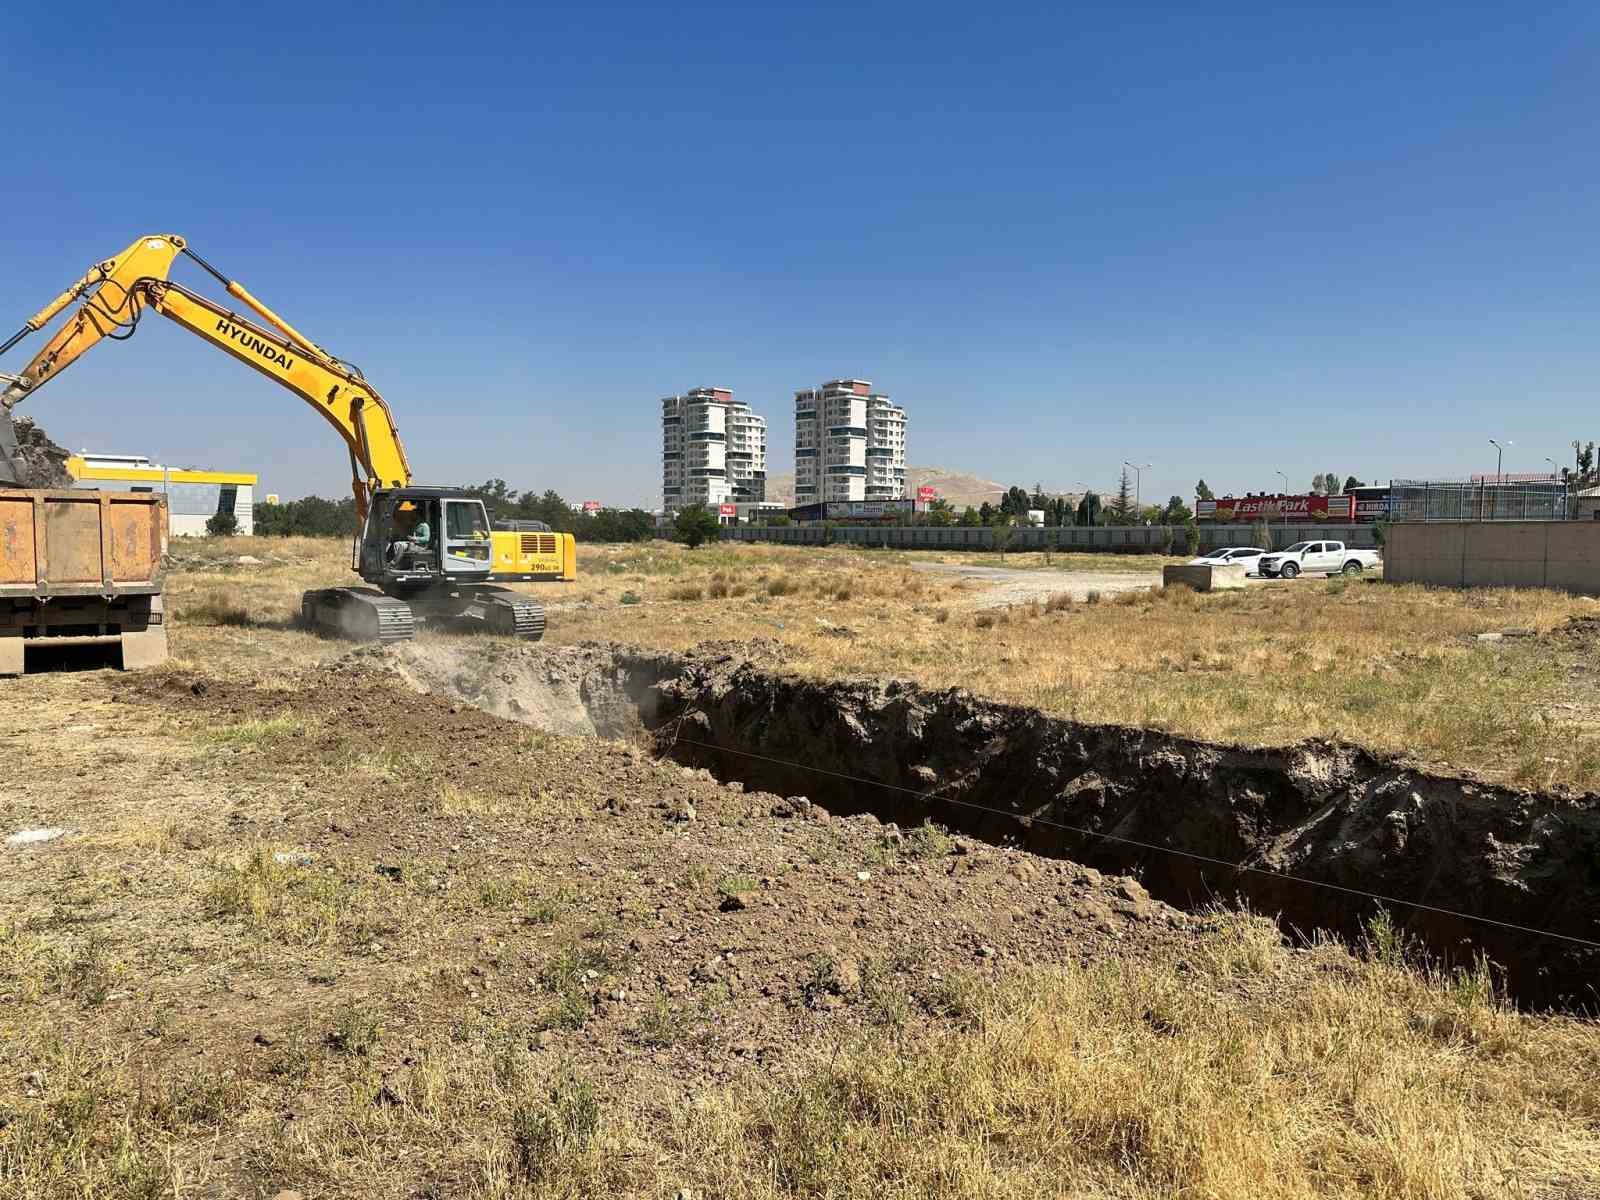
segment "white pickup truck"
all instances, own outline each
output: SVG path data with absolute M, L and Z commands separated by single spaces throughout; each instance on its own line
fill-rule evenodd
M 1382 562 L 1377 551 L 1350 548 L 1340 541 L 1307 541 L 1293 544 L 1285 550 L 1263 554 L 1257 561 L 1260 576 L 1291 579 L 1303 573 L 1359 575 L 1367 569 L 1377 567 Z

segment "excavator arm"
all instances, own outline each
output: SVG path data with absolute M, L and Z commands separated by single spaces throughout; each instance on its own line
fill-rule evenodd
M 334 357 L 192 251 L 181 236 L 159 235 L 141 238 L 116 257 L 92 266 L 83 278 L 44 307 L 0 347 L 0 354 L 49 324 L 64 310 L 78 302 L 77 310 L 18 376 L 0 377 L 0 484 L 21 482 L 11 455 L 16 448 L 9 415 L 17 403 L 42 387 L 104 338 L 122 340 L 131 335 L 146 309 L 152 309 L 293 392 L 321 414 L 345 441 L 352 463 L 352 484 L 358 513 L 364 521 L 373 491 L 408 486 L 412 475 L 388 406 L 356 368 Z M 221 283 L 230 295 L 267 323 L 262 325 L 167 278 L 178 255 L 188 256 Z

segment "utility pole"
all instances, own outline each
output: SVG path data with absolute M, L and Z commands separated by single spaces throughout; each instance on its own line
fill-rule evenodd
M 1090 493 L 1089 485 L 1083 481 L 1075 481 L 1075 485 L 1082 489 L 1082 499 L 1079 504 L 1085 503 Z M 1088 511 L 1088 521 L 1089 527 L 1093 527 L 1094 512 L 1092 509 Z

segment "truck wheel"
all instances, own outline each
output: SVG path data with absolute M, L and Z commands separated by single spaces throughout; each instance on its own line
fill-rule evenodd
M 1287 562 L 1282 565 L 1280 572 L 1282 578 L 1293 580 L 1299 573 L 1299 568 L 1294 562 Z
M 1342 574 L 1346 576 L 1353 576 L 1362 574 L 1364 567 L 1359 561 L 1352 560 L 1344 565 L 1342 569 Z

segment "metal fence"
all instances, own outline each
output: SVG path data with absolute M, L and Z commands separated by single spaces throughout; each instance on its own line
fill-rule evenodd
M 1573 514 L 1567 484 L 1559 479 L 1498 479 L 1493 476 L 1466 480 L 1392 480 L 1389 501 L 1389 517 L 1395 521 L 1463 521 L 1474 522 L 1495 521 L 1564 520 Z
M 791 525 L 787 526 L 732 526 L 722 528 L 723 540 L 808 545 L 835 543 L 873 547 L 994 551 L 996 529 L 984 527 L 940 527 Z M 1013 528 L 1005 549 L 1009 550 L 1051 550 L 1125 553 L 1186 554 L 1186 530 L 1182 527 L 1156 526 Z M 1354 548 L 1377 548 L 1374 526 L 1367 524 L 1316 524 L 1308 525 L 1272 525 L 1269 530 L 1274 549 L 1282 549 L 1298 541 L 1339 540 Z M 1249 526 L 1202 525 L 1198 527 L 1201 551 L 1223 546 L 1252 546 L 1255 533 Z

